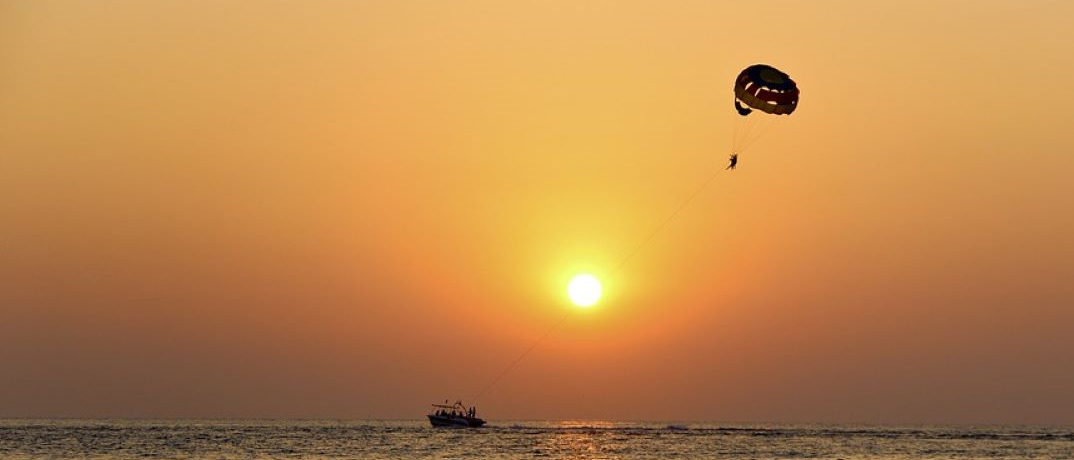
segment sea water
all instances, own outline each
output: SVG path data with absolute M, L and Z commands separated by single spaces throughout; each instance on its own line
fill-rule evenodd
M 0 459 L 59 459 L 82 458 L 105 459 L 328 459 L 447 458 L 518 459 L 770 459 L 801 458 L 830 459 L 1074 459 L 1074 427 L 992 426 L 883 426 L 646 422 L 548 421 L 492 422 L 485 428 L 431 428 L 426 421 L 361 421 L 73 420 L 0 420 Z

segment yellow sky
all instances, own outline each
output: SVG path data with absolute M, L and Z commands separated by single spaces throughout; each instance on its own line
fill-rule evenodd
M 603 279 L 605 296 L 596 307 L 573 315 L 479 403 L 488 418 L 606 417 L 636 419 L 1074 423 L 1073 313 L 1074 233 L 1074 117 L 1074 3 L 1063 1 L 744 2 L 404 1 L 209 2 L 177 1 L 0 1 L 0 369 L 0 416 L 248 416 L 420 417 L 429 402 L 474 395 L 570 309 L 564 291 L 569 277 L 584 270 Z M 788 71 L 802 90 L 800 106 L 743 155 L 737 172 L 723 174 L 619 272 L 617 265 L 725 160 L 734 127 L 731 86 L 739 70 L 758 62 Z

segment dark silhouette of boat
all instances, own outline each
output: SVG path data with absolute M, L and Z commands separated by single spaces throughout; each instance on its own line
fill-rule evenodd
M 445 400 L 445 404 L 433 404 L 433 412 L 427 415 L 433 427 L 468 427 L 475 428 L 483 426 L 487 422 L 476 415 L 476 407 L 465 407 L 460 400 L 452 405 L 448 405 Z

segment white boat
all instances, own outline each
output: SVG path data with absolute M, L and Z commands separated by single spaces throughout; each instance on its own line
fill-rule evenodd
M 472 427 L 474 428 L 483 426 L 486 422 L 477 416 L 475 407 L 467 407 L 463 405 L 461 401 L 457 401 L 454 405 L 442 404 L 433 404 L 433 412 L 427 415 L 433 427 Z

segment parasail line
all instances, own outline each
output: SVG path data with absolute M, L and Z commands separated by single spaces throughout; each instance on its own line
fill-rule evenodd
M 759 125 L 744 117 L 752 112 L 741 108 L 739 101 L 752 108 L 774 115 L 789 115 L 797 109 L 799 90 L 795 82 L 785 73 L 773 67 L 762 64 L 755 64 L 743 70 L 736 79 L 734 89 L 736 110 L 740 116 L 732 137 L 732 165 L 736 155 L 747 149 L 771 127 L 772 119 L 764 116 Z M 622 260 L 613 273 L 619 272 L 690 204 L 715 178 L 723 169 L 718 169 L 688 197 L 658 226 Z M 517 358 L 494 378 L 478 395 L 475 399 L 485 394 L 540 344 L 556 329 L 570 317 L 572 311 L 568 311 L 563 317 L 551 327 Z
M 471 399 L 475 401 L 486 393 L 502 378 L 519 363 L 542 342 L 570 316 L 571 311 L 568 311 L 561 319 L 552 326 L 527 349 L 517 358 L 494 378 L 482 391 Z
M 685 200 L 657 227 L 632 251 L 627 255 L 617 267 L 614 273 L 618 273 L 626 264 L 650 242 L 685 208 L 711 183 L 720 172 L 724 171 L 724 169 L 718 169 L 705 181 Z
M 755 129 L 756 135 L 748 139 L 745 143 L 740 150 L 744 151 L 749 148 L 766 134 L 771 128 L 774 124 L 774 119 L 767 117 L 759 124 L 759 128 Z

